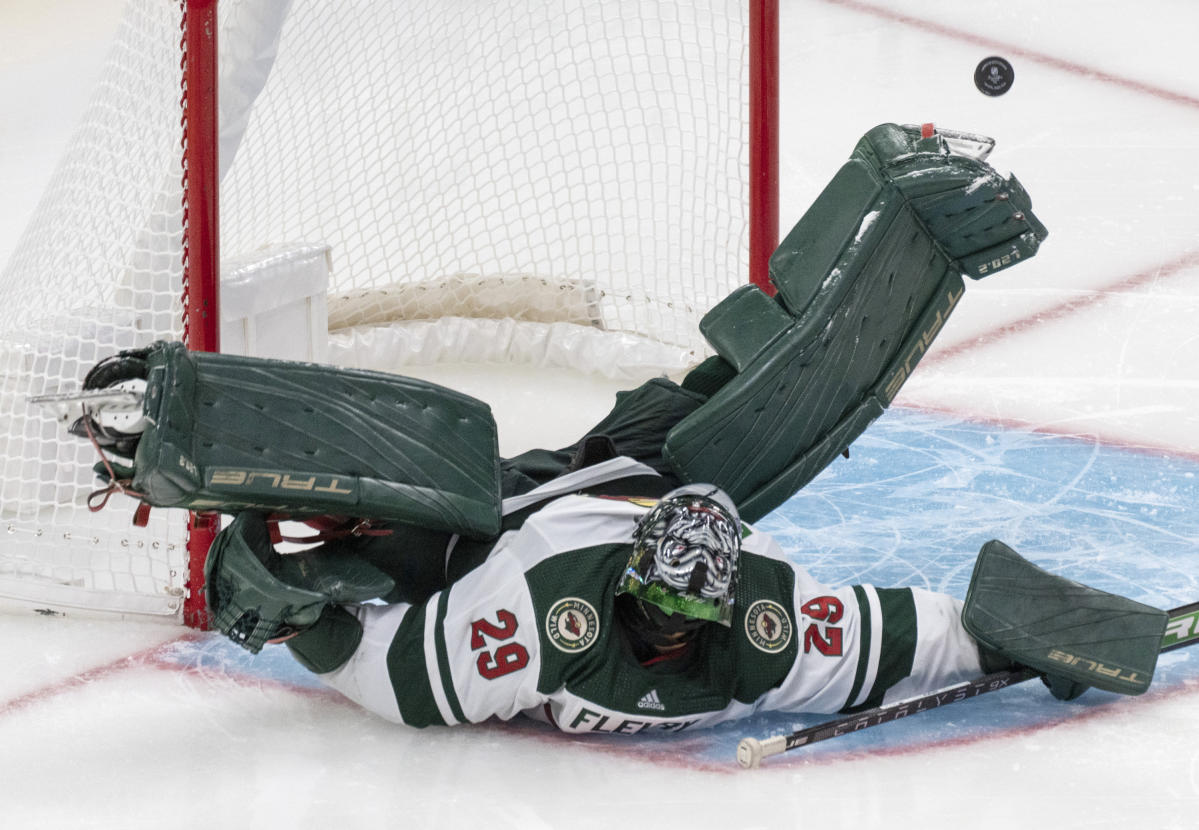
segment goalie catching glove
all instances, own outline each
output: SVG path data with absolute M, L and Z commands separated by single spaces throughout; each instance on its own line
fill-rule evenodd
M 283 555 L 274 550 L 265 518 L 260 514 L 248 511 L 239 514 L 215 539 L 205 564 L 206 593 L 213 627 L 250 652 L 257 654 L 267 642 L 279 640 L 301 632 L 317 623 L 327 609 L 338 603 L 359 603 L 385 595 L 394 588 L 393 580 L 365 562 L 343 552 L 333 556 L 322 554 L 319 550 Z

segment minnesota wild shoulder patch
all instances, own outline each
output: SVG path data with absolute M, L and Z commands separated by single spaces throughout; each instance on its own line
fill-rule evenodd
M 786 648 L 792 636 L 792 623 L 785 609 L 779 604 L 770 600 L 758 600 L 748 608 L 745 618 L 745 631 L 748 638 L 755 647 L 766 653 L 777 653 Z
M 559 600 L 552 605 L 547 614 L 545 622 L 546 635 L 554 646 L 563 652 L 572 653 L 584 651 L 594 643 L 599 634 L 599 621 L 597 612 L 591 604 L 581 598 L 568 597 Z

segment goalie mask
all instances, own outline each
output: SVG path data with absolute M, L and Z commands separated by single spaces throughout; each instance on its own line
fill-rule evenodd
M 636 596 L 649 617 L 660 617 L 659 610 L 669 615 L 679 615 L 697 621 L 715 621 L 727 626 L 731 624 L 733 600 L 740 552 L 741 526 L 736 508 L 727 494 L 712 485 L 688 485 L 669 492 L 639 522 L 634 532 L 634 550 L 616 593 Z

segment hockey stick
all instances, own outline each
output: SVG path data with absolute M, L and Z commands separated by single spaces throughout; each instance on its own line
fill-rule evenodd
M 750 737 L 740 740 L 737 749 L 737 762 L 744 768 L 758 768 L 763 758 L 900 719 L 916 713 L 975 697 L 1026 681 L 1040 674 L 1028 668 L 997 672 L 922 696 L 877 707 L 797 731 L 760 740 Z M 1170 610 L 1160 652 L 1169 651 L 1199 642 L 1199 601 Z

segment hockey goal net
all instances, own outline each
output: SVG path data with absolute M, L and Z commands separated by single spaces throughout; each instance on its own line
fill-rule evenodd
M 407 319 L 438 330 L 450 319 L 523 321 L 543 346 L 561 332 L 617 338 L 638 373 L 681 368 L 706 354 L 695 323 L 709 307 L 763 266 L 775 239 L 770 85 L 777 74 L 771 53 L 775 0 L 624 0 L 548 3 L 532 0 L 364 0 L 360 2 L 225 0 L 130 0 L 100 82 L 45 196 L 0 279 L 0 597 L 41 608 L 90 609 L 194 621 L 185 514 L 154 510 L 147 527 L 133 527 L 128 499 L 95 515 L 87 510 L 95 452 L 66 434 L 52 412 L 29 406 L 31 395 L 78 387 L 87 369 L 107 354 L 164 339 L 182 339 L 194 348 L 216 348 L 216 317 L 238 312 L 219 301 L 220 272 L 232 261 L 279 245 L 327 252 L 328 361 L 365 364 L 360 342 L 395 336 Z M 401 359 L 407 341 L 384 339 L 383 352 Z

